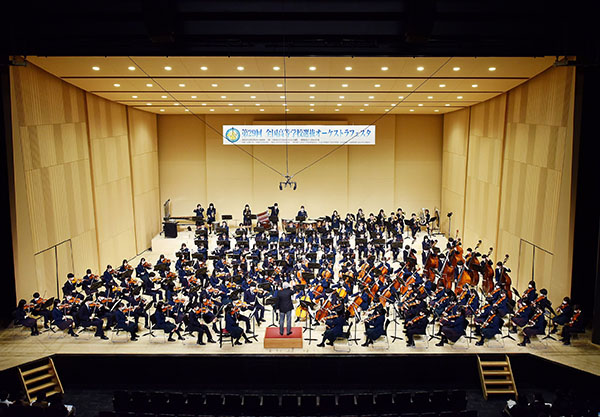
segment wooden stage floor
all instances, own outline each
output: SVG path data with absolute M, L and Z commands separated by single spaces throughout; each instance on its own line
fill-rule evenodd
M 0 371 L 44 357 L 55 354 L 64 354 L 143 355 L 147 354 L 160 355 L 249 355 L 358 355 L 396 354 L 400 355 L 423 354 L 474 354 L 497 353 L 507 354 L 528 353 L 571 367 L 600 376 L 600 347 L 591 343 L 589 332 L 572 341 L 572 346 L 565 346 L 558 341 L 548 340 L 546 345 L 536 340 L 526 347 L 517 346 L 520 337 L 516 337 L 517 342 L 504 338 L 504 347 L 496 341 L 482 346 L 475 346 L 474 341 L 468 344 L 461 341 L 458 345 L 435 346 L 438 340 L 432 339 L 427 346 L 422 336 L 416 339 L 416 347 L 410 348 L 406 346 L 405 340 L 390 341 L 388 350 L 385 343 L 378 341 L 374 348 L 359 346 L 364 340 L 361 327 L 357 332 L 358 344 L 338 342 L 335 347 L 327 346 L 321 348 L 316 346 L 320 341 L 323 326 L 318 327 L 312 333 L 312 337 L 320 340 L 309 343 L 305 340 L 301 349 L 267 349 L 263 347 L 265 330 L 269 323 L 270 312 L 266 311 L 267 322 L 256 328 L 258 339 L 249 344 L 233 346 L 225 341 L 221 349 L 218 344 L 197 345 L 195 337 L 187 336 L 185 341 L 167 342 L 161 331 L 152 341 L 149 336 L 145 336 L 134 342 L 124 340 L 125 336 L 120 334 L 117 341 L 95 339 L 90 331 L 78 338 L 73 338 L 67 335 L 59 339 L 47 332 L 35 337 L 29 336 L 29 331 L 18 328 L 10 328 L 0 331 Z M 389 336 L 393 335 L 393 323 L 388 330 Z M 403 336 L 399 327 L 397 336 Z M 140 335 L 145 333 L 145 329 L 141 329 Z M 304 337 L 308 337 L 308 332 L 304 332 Z M 110 338 L 112 332 L 106 332 Z

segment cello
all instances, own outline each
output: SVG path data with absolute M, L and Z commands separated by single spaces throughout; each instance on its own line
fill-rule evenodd
M 483 241 L 479 240 L 477 244 L 466 261 L 465 267 L 458 278 L 456 289 L 457 296 L 461 291 L 462 293 L 462 288 L 465 283 L 470 285 L 477 286 L 479 279 L 479 261 L 476 259 L 478 246 L 479 247 Z

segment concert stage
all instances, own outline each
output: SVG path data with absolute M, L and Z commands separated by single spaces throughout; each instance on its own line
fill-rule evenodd
M 84 332 L 79 338 L 73 338 L 67 335 L 58 339 L 50 331 L 34 337 L 29 336 L 29 330 L 10 328 L 0 331 L 0 371 L 50 355 L 99 355 L 134 356 L 170 355 L 188 357 L 207 357 L 214 358 L 234 356 L 257 357 L 266 355 L 287 357 L 302 356 L 315 357 L 368 357 L 383 356 L 388 357 L 416 355 L 420 357 L 443 355 L 449 355 L 500 354 L 527 354 L 591 373 L 600 376 L 600 347 L 591 343 L 589 332 L 572 340 L 572 346 L 565 346 L 558 341 L 547 340 L 545 344 L 534 338 L 528 347 L 516 346 L 519 340 L 503 339 L 504 345 L 496 341 L 480 346 L 475 346 L 474 341 L 468 344 L 462 340 L 456 345 L 435 346 L 436 338 L 426 343 L 429 337 L 417 336 L 415 348 L 406 347 L 405 340 L 391 340 L 394 333 L 393 324 L 389 328 L 389 349 L 385 342 L 379 341 L 373 346 L 367 347 L 359 346 L 365 340 L 361 328 L 357 333 L 358 342 L 336 342 L 336 347 L 344 347 L 345 352 L 330 346 L 320 348 L 316 346 L 320 341 L 324 326 L 318 326 L 312 333 L 312 338 L 318 340 L 309 342 L 304 339 L 302 348 L 293 349 L 285 348 L 264 349 L 264 335 L 268 322 L 255 329 L 257 338 L 253 343 L 234 346 L 224 341 L 222 349 L 218 344 L 197 345 L 195 337 L 187 336 L 185 341 L 167 342 L 161 331 L 155 339 L 145 336 L 134 342 L 128 341 L 120 333 L 115 341 L 93 338 L 92 332 Z M 404 337 L 399 326 L 396 335 Z M 308 338 L 308 331 L 305 331 L 302 338 Z M 146 329 L 140 329 L 140 336 Z M 106 334 L 112 338 L 112 331 Z M 270 317 L 269 311 L 265 317 Z

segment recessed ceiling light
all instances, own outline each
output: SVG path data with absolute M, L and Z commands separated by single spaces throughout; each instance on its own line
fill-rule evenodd
M 164 109 L 160 109 L 160 112 L 164 112 L 165 110 Z
M 394 107 L 395 105 L 395 103 L 391 103 L 390 106 Z
M 311 107 L 315 105 L 314 103 L 310 103 L 309 106 L 311 106 Z
M 153 84 L 149 83 L 148 84 L 147 82 L 146 87 L 153 87 Z
M 225 99 L 228 97 L 224 95 L 223 96 L 222 94 L 221 99 Z
M 453 67 L 453 71 L 460 71 L 461 68 L 459 67 Z
M 439 112 L 439 109 L 435 109 L 434 112 Z
M 146 103 L 147 106 L 151 106 L 153 104 L 151 103 Z
M 338 108 L 339 107 L 343 105 L 340 103 L 337 104 Z
M 309 84 L 309 87 L 314 87 L 317 85 L 313 84 Z
M 115 87 L 120 87 L 120 84 L 116 83 L 112 85 Z
M 374 96 L 370 96 L 367 98 L 371 99 L 374 99 Z
M 350 66 L 346 66 L 345 69 L 347 71 L 351 71 L 352 69 L 352 67 Z
M 312 109 L 309 109 L 309 111 L 314 112 L 314 109 L 310 108 Z
M 496 69 L 496 67 L 489 67 L 488 70 L 491 71 L 495 71 Z
M 260 109 L 258 110 L 262 112 L 265 110 L 262 108 Z
M 132 98 L 136 99 L 139 97 L 137 95 L 133 95 Z
M 189 109 L 185 109 L 185 112 L 189 112 Z
M 364 107 L 368 107 L 369 105 L 370 104 L 367 103 L 363 104 Z
M 192 99 L 196 99 L 198 97 L 194 95 L 191 96 Z
M 463 96 L 457 96 L 457 99 L 463 99 Z
M 281 97 L 280 95 L 280 99 L 285 99 L 285 97 L 283 94 Z
M 309 99 L 315 99 L 315 96 L 309 96 Z
M 210 109 L 211 112 L 214 112 L 214 109 Z
M 166 66 L 163 68 L 167 71 L 171 71 L 172 69 L 172 67 L 170 66 Z
M 101 68 L 97 66 L 93 66 L 92 69 L 95 71 L 99 71 L 100 69 Z
M 233 106 L 233 104 L 232 103 L 228 103 L 228 106 Z
M 411 109 L 408 111 L 413 112 L 414 112 L 414 109 Z
M 472 84 L 473 89 L 474 88 L 477 88 L 478 86 L 478 84 Z
M 382 72 L 383 71 L 387 71 L 389 68 L 386 66 L 382 66 L 384 67 L 381 67 Z
M 423 71 L 424 69 L 424 67 L 423 66 L 419 66 L 418 68 L 417 66 L 417 71 Z
M 279 83 L 278 85 L 277 83 L 277 87 L 283 87 L 283 84 Z
M 365 110 L 361 108 L 361 109 L 358 110 L 361 111 L 361 112 Z
M 240 110 L 236 108 L 234 111 L 238 112 Z
M 419 103 L 418 106 L 421 107 L 424 105 L 421 103 Z
M 381 87 L 381 85 L 379 84 L 375 84 L 374 87 L 377 88 Z
M 340 99 L 344 99 L 346 97 L 344 96 L 339 96 Z
M 311 71 L 315 71 L 316 69 L 316 67 L 314 66 L 310 66 L 309 69 Z
M 203 106 L 204 106 L 208 105 L 205 103 L 200 104 Z
M 408 88 L 412 88 L 413 86 L 413 84 L 406 84 L 407 89 Z
M 336 112 L 340 110 L 336 108 L 335 110 Z
M 202 66 L 199 68 L 203 71 L 205 71 L 209 69 L 205 66 Z
M 258 106 L 262 105 L 259 103 L 254 104 L 257 106 Z
M 404 100 L 404 96 L 398 96 L 398 99 L 402 100 L 403 98 Z
M 243 87 L 250 87 L 251 85 L 247 83 L 243 85 L 245 86 Z
M 280 67 L 279 66 L 275 66 L 274 65 L 273 70 L 278 71 L 280 70 Z
M 254 96 L 250 96 L 251 99 L 256 99 L 256 96 L 252 95 Z
M 179 85 L 179 87 L 184 87 L 187 85 L 182 83 L 181 83 L 177 85 Z
M 161 98 L 165 99 L 168 97 L 166 95 L 162 95 Z
M 174 103 L 175 106 L 179 106 L 181 104 L 179 103 Z
M 430 99 L 433 99 L 433 96 L 429 96 L 426 98 Z
M 446 84 L 439 84 L 440 89 L 441 88 L 445 88 L 446 86 Z
M 343 89 L 344 88 L 348 87 L 348 84 L 342 84 Z
M 238 66 L 237 69 L 239 71 L 243 71 L 245 68 L 242 66 Z
M 450 106 L 450 104 L 446 103 L 445 105 L 446 107 Z
M 218 84 L 214 83 L 210 85 L 213 87 L 218 87 Z
M 287 103 L 282 103 L 282 106 L 285 106 L 283 107 L 287 106 Z
M 385 112 L 388 112 L 390 110 L 388 109 L 384 109 Z
M 291 110 L 289 109 L 284 110 L 287 112 L 288 112 Z

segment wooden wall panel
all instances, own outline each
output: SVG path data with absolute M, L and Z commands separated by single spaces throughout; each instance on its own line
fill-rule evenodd
M 34 255 L 35 276 L 29 278 L 28 282 L 25 285 L 28 291 L 23 288 L 23 294 L 17 294 L 17 298 L 24 298 L 28 301 L 34 292 L 38 292 L 45 298 L 61 296 L 59 286 L 57 286 L 57 261 L 55 249 L 53 248 L 46 251 Z
M 454 237 L 457 230 L 459 231 L 459 236 L 463 236 L 465 185 L 467 166 L 470 109 L 464 109 L 444 115 L 443 132 L 442 172 L 441 189 L 441 230 L 447 233 L 449 224 L 447 213 L 453 213 L 451 220 L 451 230 L 450 234 Z
M 500 186 L 502 169 L 503 147 L 506 105 L 507 96 L 503 94 L 495 98 L 471 107 L 466 191 L 465 206 L 464 237 L 465 245 L 473 247 L 479 239 L 483 241 L 479 251 L 487 253 L 490 246 L 497 250 L 498 211 L 500 196 Z
M 161 205 L 159 199 L 158 145 L 157 130 L 157 115 L 134 109 L 128 109 L 129 139 L 131 158 L 131 171 L 136 239 L 136 252 L 140 253 L 151 246 L 151 240 L 160 231 L 161 223 Z
M 11 186 L 11 196 L 15 201 L 18 212 L 12 214 L 17 220 L 13 225 L 13 240 L 17 290 L 17 297 L 30 297 L 33 291 L 56 290 L 56 261 L 60 271 L 72 270 L 75 274 L 83 274 L 86 268 L 97 269 L 97 248 L 94 241 L 83 247 L 78 253 L 85 262 L 77 262 L 75 270 L 70 256 L 55 257 L 57 253 L 53 248 L 61 243 L 71 245 L 73 240 L 82 240 L 86 236 L 95 236 L 96 230 L 93 208 L 93 198 L 89 165 L 88 135 L 84 92 L 70 85 L 32 65 L 11 68 L 11 98 L 13 113 L 13 140 L 14 182 Z M 45 272 L 45 267 L 53 269 Z M 51 285 L 49 276 L 53 276 Z
M 129 259 L 136 255 L 135 230 L 133 211 L 133 201 L 127 120 L 127 114 L 125 106 L 105 100 L 92 94 L 86 93 L 89 124 L 90 150 L 95 200 L 95 207 L 97 226 L 97 235 L 100 265 L 113 264 L 119 264 L 122 259 Z

